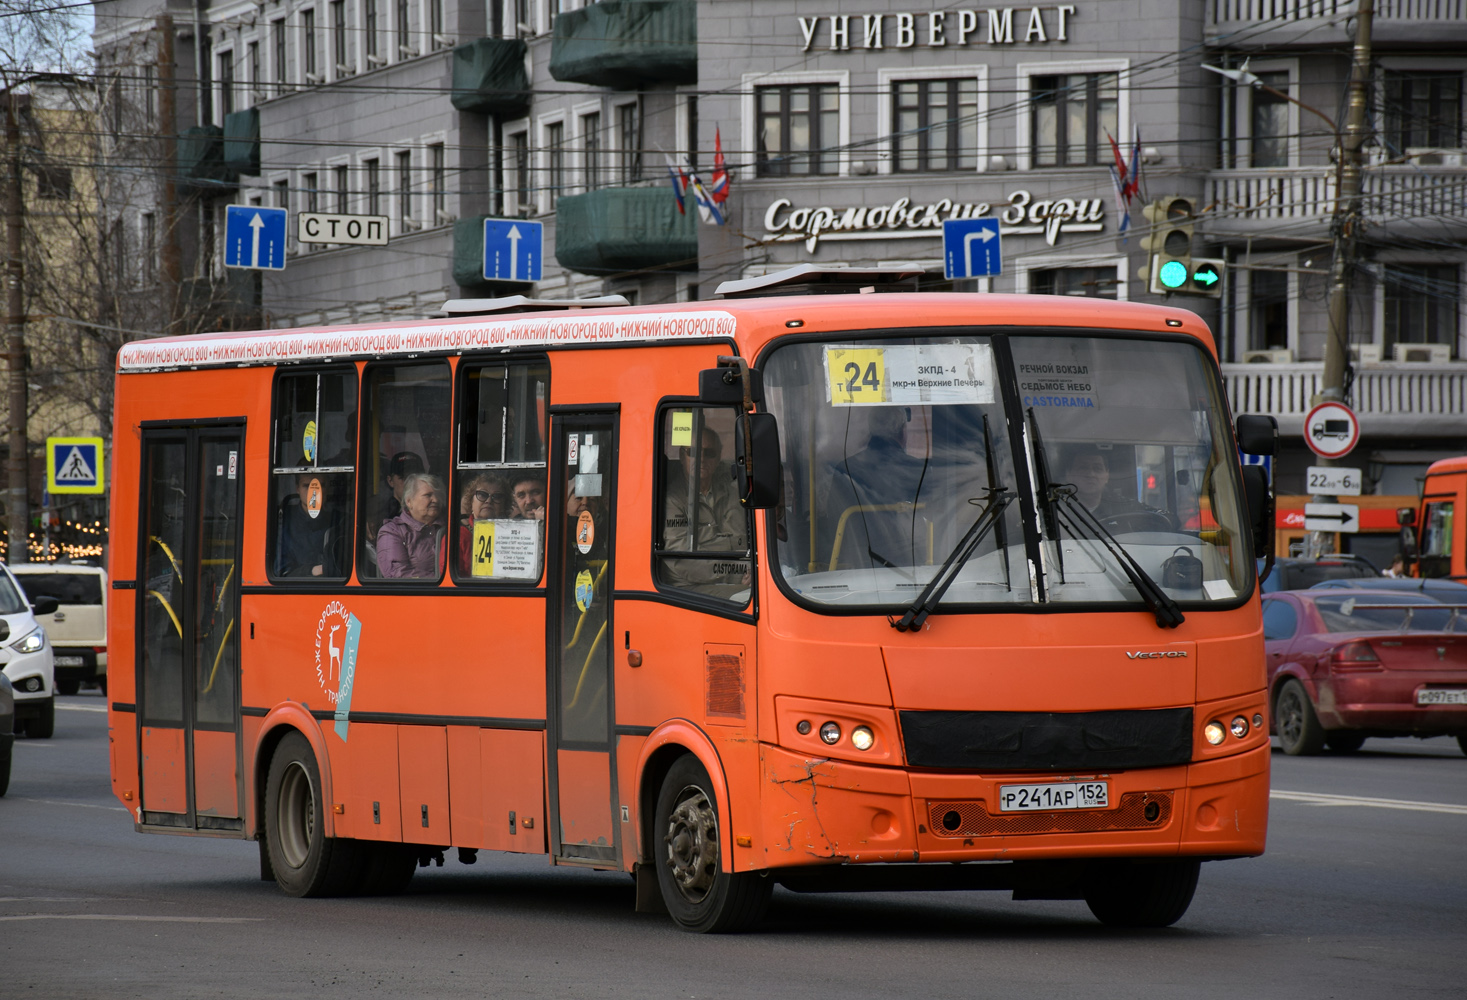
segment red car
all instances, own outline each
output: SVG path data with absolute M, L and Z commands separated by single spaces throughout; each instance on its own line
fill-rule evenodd
M 1356 751 L 1368 736 L 1454 736 L 1467 754 L 1467 604 L 1447 603 L 1422 593 L 1360 589 L 1285 591 L 1263 597 L 1263 623 L 1272 710 L 1271 726 L 1286 754 L 1316 754 L 1326 745 L 1338 752 Z

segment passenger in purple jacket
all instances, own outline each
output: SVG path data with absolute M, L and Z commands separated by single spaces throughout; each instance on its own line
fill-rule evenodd
M 441 575 L 445 550 L 444 538 L 446 530 L 443 520 L 446 491 L 443 481 L 439 477 L 425 473 L 413 473 L 406 478 L 403 489 L 402 510 L 398 515 L 384 522 L 379 530 L 376 545 L 379 571 L 384 578 L 411 579 L 438 579 Z

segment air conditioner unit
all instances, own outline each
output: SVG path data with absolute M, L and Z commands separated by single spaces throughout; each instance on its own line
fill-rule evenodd
M 1349 344 L 1349 354 L 1352 361 L 1361 364 L 1375 364 L 1380 362 L 1382 357 L 1381 344 L 1365 344 Z
M 1243 363 L 1256 364 L 1283 364 L 1292 363 L 1294 359 L 1292 349 L 1269 349 L 1267 350 L 1254 350 L 1244 351 L 1242 358 Z
M 1420 344 L 1398 343 L 1393 346 L 1393 359 L 1398 362 L 1423 363 L 1438 365 L 1444 365 L 1451 361 L 1451 346 L 1446 344 Z
M 1462 167 L 1464 160 L 1463 150 L 1454 149 L 1427 147 L 1411 147 L 1406 150 L 1406 156 L 1410 163 L 1419 166 L 1443 166 Z

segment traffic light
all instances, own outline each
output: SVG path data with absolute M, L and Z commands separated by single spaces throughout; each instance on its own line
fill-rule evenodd
M 1142 267 L 1138 277 L 1148 281 L 1149 290 L 1154 294 L 1164 294 L 1179 290 L 1188 283 L 1191 272 L 1194 209 L 1190 199 L 1179 196 L 1167 196 L 1143 206 L 1142 213 L 1149 224 L 1147 235 L 1141 240 L 1142 249 L 1147 253 L 1147 264 Z

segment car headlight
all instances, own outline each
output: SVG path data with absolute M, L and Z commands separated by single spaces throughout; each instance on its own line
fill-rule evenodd
M 32 653 L 40 651 L 45 647 L 46 639 L 44 628 L 39 626 L 14 643 L 11 648 L 20 653 Z

